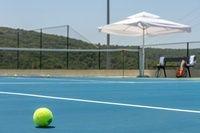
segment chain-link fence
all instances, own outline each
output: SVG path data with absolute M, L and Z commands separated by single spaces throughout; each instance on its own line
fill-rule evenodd
M 147 45 L 145 48 L 145 68 L 148 69 L 154 69 L 154 68 L 159 62 L 159 58 L 162 57 L 182 57 L 189 57 L 191 55 L 195 55 L 197 58 L 197 63 L 194 68 L 197 69 L 199 69 L 200 68 L 200 64 L 198 62 L 200 58 L 200 52 L 199 54 L 200 46 L 200 42 L 180 42 L 178 43 L 173 43 L 159 44 Z M 178 63 L 176 62 L 171 62 L 174 63 Z
M 101 49 L 107 49 L 107 45 L 103 45 L 97 44 L 92 43 L 86 38 L 70 26 L 65 24 L 64 26 L 48 27 L 39 29 L 31 30 L 14 29 L 2 27 L 0 27 L 0 47 L 3 48 L 7 47 L 14 48 L 26 48 L 49 49 L 55 49 L 55 51 L 48 51 L 38 50 L 34 51 L 12 50 L 0 49 L 0 69 L 106 69 L 107 52 L 109 52 L 110 60 L 110 69 L 139 69 L 139 55 L 137 51 L 128 51 L 123 49 L 140 49 L 136 46 L 114 46 L 110 45 L 109 49 L 122 49 L 116 51 L 107 51 Z M 170 57 L 187 57 L 191 55 L 196 55 L 197 63 L 194 67 L 194 69 L 200 69 L 199 58 L 200 42 L 181 42 L 179 43 L 155 44 L 145 46 L 145 69 L 154 70 L 158 63 L 161 56 Z M 90 50 L 88 52 L 76 51 L 67 51 L 57 52 L 56 49 L 74 49 L 79 50 L 86 49 Z M 178 62 L 171 62 L 173 66 L 173 64 Z M 168 68 L 171 69 L 176 69 L 174 68 Z M 91 49 L 96 51 L 91 51 Z
M 46 51 L 38 50 L 32 51 L 16 50 L 18 49 L 12 50 L 0 49 L 0 69 L 106 69 L 106 65 L 107 51 L 103 51 L 100 49 L 107 49 L 107 45 L 94 44 L 70 26 L 68 24 L 63 26 L 49 27 L 38 29 L 30 30 L 14 29 L 2 27 L 0 29 L 0 47 L 5 48 L 5 47 L 18 48 L 27 48 L 50 49 L 54 49 L 55 51 Z M 130 47 L 110 46 L 110 49 L 122 49 L 117 51 L 109 51 L 110 59 L 110 69 L 138 69 L 138 52 L 132 51 L 128 51 L 122 50 L 125 49 L 137 49 L 137 47 Z M 88 49 L 90 50 L 90 51 L 86 52 L 79 51 L 81 52 L 67 51 L 57 52 L 56 49 L 78 49 L 76 50 Z M 92 52 L 90 49 L 99 50 L 99 52 Z

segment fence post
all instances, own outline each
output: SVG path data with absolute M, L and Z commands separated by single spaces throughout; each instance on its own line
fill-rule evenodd
M 123 62 L 123 76 L 124 78 L 124 74 L 125 64 L 125 50 L 122 50 Z
M 189 42 L 187 42 L 187 56 L 188 58 L 190 53 L 189 52 Z
M 101 59 L 100 55 L 101 57 L 101 52 L 100 51 L 101 47 L 100 46 L 100 42 L 98 45 L 99 50 L 98 55 L 98 67 L 100 71 L 101 67 L 101 60 L 99 59 Z
M 18 28 L 17 31 L 17 48 L 19 48 L 19 40 L 20 42 L 19 37 L 20 36 L 19 33 L 20 32 Z M 17 69 L 19 69 L 19 50 L 17 50 Z
M 43 43 L 42 36 L 43 38 L 42 33 L 42 29 L 40 29 L 40 48 L 41 50 L 43 46 L 42 45 Z M 40 51 L 40 69 L 42 69 L 42 51 Z
M 111 69 L 111 61 L 110 54 L 107 50 L 106 59 L 106 69 Z M 107 0 L 107 24 L 110 24 L 110 0 Z M 107 49 L 111 48 L 110 47 L 110 34 L 107 34 Z
M 142 48 L 141 50 L 140 46 L 138 46 L 138 52 L 139 50 L 138 55 L 138 65 L 139 73 L 139 77 L 143 76 L 142 73 L 143 75 L 142 68 Z
M 68 24 L 67 26 L 67 49 L 69 49 L 69 28 L 70 28 Z M 67 51 L 67 69 L 69 69 L 69 51 Z

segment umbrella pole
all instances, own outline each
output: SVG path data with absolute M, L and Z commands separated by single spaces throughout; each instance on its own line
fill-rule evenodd
M 144 77 L 144 66 L 145 62 L 144 64 L 145 56 L 145 52 L 144 48 L 145 42 L 145 28 L 143 28 L 143 38 L 142 49 L 142 53 L 141 57 L 142 55 L 141 60 L 141 65 L 140 76 L 143 77 Z

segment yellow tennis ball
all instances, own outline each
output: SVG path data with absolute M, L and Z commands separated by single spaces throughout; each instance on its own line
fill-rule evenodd
M 35 111 L 33 115 L 33 121 L 36 126 L 41 127 L 45 127 L 49 126 L 49 125 L 53 120 L 53 115 L 51 111 L 47 108 L 39 108 L 36 110 Z

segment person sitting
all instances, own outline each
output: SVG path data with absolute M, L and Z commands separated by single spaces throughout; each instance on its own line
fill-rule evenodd
M 180 66 L 181 67 L 177 70 L 176 75 L 176 77 L 179 77 L 177 78 L 182 77 L 186 77 L 187 75 L 187 71 L 188 69 L 189 75 L 189 77 L 191 77 L 190 70 L 189 68 L 194 66 L 196 63 L 196 56 L 194 55 L 192 55 L 190 56 L 188 61 L 182 60 Z M 187 70 L 186 69 L 187 67 Z
M 176 76 L 177 78 L 182 77 L 186 77 L 186 61 L 184 60 L 182 60 L 180 66 L 181 67 L 177 69 Z

